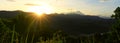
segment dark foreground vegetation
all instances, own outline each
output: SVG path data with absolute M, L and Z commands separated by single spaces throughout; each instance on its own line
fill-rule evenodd
M 120 42 L 120 31 L 119 33 L 120 25 L 120 8 L 118 7 L 114 12 L 116 13 L 113 15 L 112 16 L 113 19 L 109 19 L 101 18 L 97 16 L 90 16 L 75 14 L 71 14 L 67 15 L 63 14 L 59 15 L 61 14 L 54 14 L 48 15 L 44 14 L 41 16 L 36 16 L 36 14 L 28 12 L 18 11 L 1 11 L 0 14 L 0 43 L 116 43 Z

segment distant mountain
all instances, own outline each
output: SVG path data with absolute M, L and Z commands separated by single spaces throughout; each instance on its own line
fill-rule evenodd
M 23 13 L 25 13 L 25 12 L 17 10 L 18 11 L 0 11 L 0 18 L 11 18 Z
M 66 14 L 57 14 L 45 15 L 49 17 L 45 17 L 51 21 L 48 22 L 51 22 L 51 28 L 55 29 L 59 29 L 62 30 L 67 33 L 73 35 L 89 34 L 95 33 L 99 33 L 108 32 L 111 28 L 111 27 L 115 20 L 111 19 L 106 19 L 96 16 L 91 16 L 80 14 L 72 13 L 70 13 Z M 26 13 L 27 12 L 17 11 L 0 11 L 0 18 L 11 18 L 16 16 L 20 14 L 28 14 L 28 12 Z
M 61 29 L 62 29 L 69 34 L 79 35 L 80 34 L 86 34 L 99 33 L 108 32 L 111 28 L 111 27 L 114 22 L 114 20 L 112 19 L 107 19 L 101 18 L 97 16 L 93 16 L 79 15 L 73 15 L 75 14 L 71 15 L 67 14 L 69 15 L 59 15 L 50 17 L 52 18 L 52 20 L 53 24 L 57 27 Z

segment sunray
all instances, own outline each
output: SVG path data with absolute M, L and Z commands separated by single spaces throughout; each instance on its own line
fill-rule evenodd
M 40 32 L 43 28 L 44 31 L 45 24 L 47 27 L 50 23 L 51 25 L 51 23 L 48 16 L 44 15 L 40 17 L 33 16 L 31 21 L 28 27 L 28 33 L 31 29 L 31 31 L 35 31 L 34 32 L 39 30 Z M 33 28 L 33 29 L 32 30 L 32 28 Z M 37 29 L 38 28 L 40 29 Z

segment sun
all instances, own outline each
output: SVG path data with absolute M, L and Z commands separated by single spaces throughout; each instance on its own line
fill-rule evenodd
M 38 15 L 42 15 L 43 13 L 48 14 L 52 13 L 53 11 L 53 10 L 50 6 L 44 5 L 40 6 L 30 6 L 28 9 L 28 11 L 36 13 Z

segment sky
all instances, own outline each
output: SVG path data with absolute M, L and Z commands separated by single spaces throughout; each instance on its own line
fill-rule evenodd
M 79 11 L 87 15 L 96 15 L 110 17 L 113 13 L 114 15 L 113 11 L 119 6 L 120 6 L 120 0 L 0 0 L 0 10 L 10 10 L 10 11 L 14 10 L 18 10 L 27 11 L 28 8 L 32 6 L 40 6 L 42 4 L 46 4 L 52 7 L 54 11 L 52 12 L 55 13 L 63 13 L 72 12 Z

